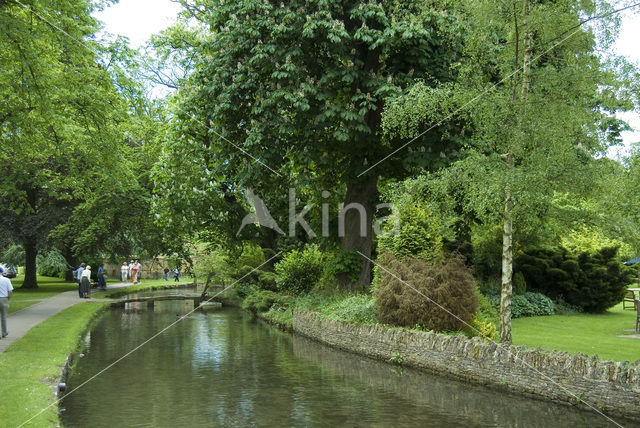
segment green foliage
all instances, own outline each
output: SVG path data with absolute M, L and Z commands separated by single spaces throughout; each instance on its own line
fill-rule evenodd
M 379 248 L 388 250 L 398 257 L 411 256 L 431 260 L 442 254 L 442 238 L 439 217 L 424 203 L 410 201 L 396 207 L 395 211 L 392 215 L 385 233 L 378 238 Z M 394 234 L 389 228 L 395 228 Z
M 375 301 L 372 295 L 365 294 L 358 294 L 354 295 L 350 295 L 329 306 L 323 311 L 328 317 L 346 322 L 361 324 L 370 324 L 377 323 Z
M 519 256 L 516 260 L 517 269 L 523 274 L 530 289 L 539 291 L 552 298 L 565 300 L 568 304 L 578 306 L 589 312 L 602 312 L 611 307 L 622 300 L 627 286 L 633 282 L 632 270 L 624 265 L 617 255 L 617 248 L 604 248 L 592 253 L 582 253 L 577 256 L 560 247 L 553 249 L 541 249 L 531 250 Z
M 551 299 L 544 295 L 540 293 L 531 292 L 527 292 L 522 295 L 532 307 L 532 316 L 549 315 L 553 315 L 555 312 L 555 305 Z
M 478 304 L 478 308 L 471 324 L 476 330 L 470 329 L 470 334 L 473 336 L 478 335 L 477 331 L 479 330 L 481 336 L 489 340 L 495 340 L 498 338 L 497 331 L 497 326 L 499 326 L 499 318 L 497 309 L 486 296 L 482 294 L 478 288 L 475 289 L 475 294 Z
M 326 265 L 325 271 L 332 277 L 334 278 L 341 274 L 347 274 L 352 281 L 356 281 L 360 273 L 361 261 L 361 257 L 355 248 L 347 251 L 342 250 L 336 253 L 334 257 L 330 258 Z
M 190 7 L 201 34 L 175 29 L 164 34 L 193 53 L 186 58 L 195 71 L 185 80 L 172 105 L 173 119 L 163 145 L 163 153 L 152 174 L 156 185 L 154 213 L 162 227 L 206 241 L 232 246 L 240 239 L 255 242 L 281 240 L 249 224 L 237 238 L 238 227 L 251 208 L 243 203 L 248 188 L 263 199 L 275 221 L 282 226 L 290 208 L 283 197 L 293 184 L 300 195 L 304 190 L 332 188 L 346 206 L 355 199 L 375 203 L 378 177 L 403 178 L 420 168 L 437 168 L 449 162 L 445 155 L 459 146 L 459 141 L 445 132 L 449 124 L 444 124 L 413 143 L 419 150 L 398 150 L 388 161 L 359 177 L 374 159 L 381 159 L 405 140 L 382 139 L 381 113 L 387 100 L 400 94 L 418 78 L 429 88 L 455 78 L 462 29 L 457 15 L 446 11 L 447 1 L 344 2 L 319 0 L 282 2 L 195 0 Z M 351 227 L 349 214 L 343 242 L 350 248 L 372 248 L 355 242 L 372 241 L 371 229 L 362 241 L 354 237 L 360 229 Z M 359 286 L 368 276 L 368 270 L 360 270 Z M 346 275 L 340 274 L 341 284 L 349 283 Z M 365 203 L 368 214 L 373 215 L 373 207 Z
M 606 235 L 602 229 L 598 228 L 584 226 L 576 230 L 572 230 L 562 236 L 561 242 L 561 246 L 574 254 L 584 253 L 583 252 L 592 254 L 604 248 L 619 247 L 618 254 L 627 259 L 636 256 L 630 246 L 619 239 L 614 239 Z
M 477 309 L 477 300 L 475 294 L 475 281 L 469 268 L 466 267 L 462 258 L 458 256 L 445 260 L 436 260 L 433 264 L 417 258 L 399 259 L 388 251 L 382 251 L 378 261 L 386 270 L 381 269 L 379 281 L 374 292 L 377 317 L 382 322 L 394 325 L 409 327 L 419 325 L 432 330 L 460 331 L 468 326 L 472 321 Z
M 64 274 L 68 267 L 68 263 L 62 254 L 57 249 L 53 248 L 43 254 L 38 254 L 37 259 L 38 273 L 44 276 L 64 278 Z
M 502 230 L 500 226 L 493 226 L 489 227 L 479 227 L 475 228 L 472 238 L 473 257 L 472 257 L 474 270 L 480 279 L 487 280 L 499 277 L 501 271 L 502 255 Z
M 526 291 L 526 281 L 522 272 L 517 271 L 519 272 L 514 273 L 512 279 L 512 286 L 513 294 L 516 295 L 521 295 L 525 293 Z
M 25 262 L 25 254 L 24 250 L 22 246 L 14 243 L 8 246 L 4 251 L 0 252 L 0 263 L 5 263 L 16 266 L 24 266 Z
M 490 278 L 485 281 L 479 282 L 478 287 L 482 294 L 488 297 L 500 296 L 501 292 L 501 281 L 496 278 Z
M 233 265 L 231 257 L 227 253 L 222 250 L 216 249 L 210 249 L 212 250 L 199 252 L 195 257 L 195 262 L 193 268 L 193 272 L 199 283 L 208 281 L 210 285 L 220 285 L 225 286 L 233 281 Z
M 401 353 L 397 352 L 389 359 L 389 361 L 390 363 L 398 365 L 402 365 L 404 359 Z
M 287 307 L 291 304 L 292 300 L 290 297 L 284 296 L 269 290 L 256 290 L 253 292 L 248 294 L 242 302 L 242 308 L 254 314 L 267 312 L 276 304 L 281 307 Z
M 554 302 L 554 314 L 559 315 L 574 314 L 583 312 L 583 309 L 579 306 L 567 304 L 563 299 L 559 299 Z
M 555 305 L 550 298 L 540 293 L 528 292 L 521 295 L 514 295 L 512 298 L 512 306 L 511 308 L 512 318 L 518 318 L 535 316 L 552 315 L 555 313 Z M 500 304 L 500 296 L 495 296 L 490 298 L 491 301 L 495 308 L 498 308 Z
M 319 281 L 324 269 L 323 256 L 316 245 L 307 245 L 302 251 L 298 250 L 294 250 L 286 254 L 281 261 L 275 265 L 275 272 L 278 276 L 276 282 L 278 289 L 296 295 L 308 293 Z

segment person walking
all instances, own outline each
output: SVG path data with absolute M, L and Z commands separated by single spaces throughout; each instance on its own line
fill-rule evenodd
M 84 299 L 85 298 L 89 298 L 90 296 L 91 284 L 91 266 L 87 265 L 85 269 L 82 271 L 81 278 L 82 291 Z
M 81 280 L 81 276 L 86 266 L 85 262 L 80 264 L 79 268 L 75 271 L 75 277 L 78 284 L 78 290 L 80 299 L 81 298 L 83 297 L 82 287 Z
M 138 259 L 136 259 L 137 273 L 137 282 L 140 283 L 141 281 L 141 269 L 142 267 Z
M 176 266 L 173 271 L 174 281 L 175 282 L 179 282 L 179 270 Z
M 164 280 L 168 282 L 170 269 L 167 267 L 166 267 L 164 269 Z
M 8 334 L 7 325 L 7 318 L 9 306 L 9 299 L 11 298 L 13 289 L 10 279 L 3 275 L 4 269 L 0 266 L 0 310 L 1 338 L 5 338 Z
M 98 286 L 104 290 L 106 289 L 106 281 L 104 275 L 104 264 L 101 264 L 98 269 L 98 274 L 97 278 Z
M 132 265 L 130 267 L 131 269 L 130 276 L 132 280 L 134 285 L 138 283 L 138 264 L 132 261 Z
M 121 281 L 123 282 L 127 282 L 129 267 L 126 261 L 124 261 L 121 267 Z

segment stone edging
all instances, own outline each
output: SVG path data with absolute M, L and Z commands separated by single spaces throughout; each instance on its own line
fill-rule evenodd
M 570 404 L 589 409 L 581 400 L 607 414 L 640 420 L 640 360 L 630 364 L 626 362 L 601 361 L 581 354 L 573 355 L 561 352 L 547 352 L 522 346 L 504 346 L 475 337 L 471 339 L 461 335 L 454 336 L 428 332 L 419 332 L 374 325 L 358 325 L 327 319 L 311 312 L 294 312 L 292 330 L 307 337 L 344 350 L 386 361 L 401 359 L 403 365 L 416 367 L 475 383 L 549 400 Z

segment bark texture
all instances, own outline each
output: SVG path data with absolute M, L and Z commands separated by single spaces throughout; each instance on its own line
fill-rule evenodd
M 366 214 L 364 234 L 361 233 L 361 215 L 359 211 L 355 209 L 350 209 L 345 213 L 344 222 L 344 236 L 341 237 L 341 249 L 345 251 L 356 249 L 366 256 L 361 258 L 361 267 L 358 279 L 354 284 L 347 273 L 338 276 L 338 281 L 340 288 L 352 291 L 357 288 L 368 288 L 371 278 L 371 262 L 366 258 L 371 258 L 373 242 L 373 219 L 375 212 L 375 202 L 378 192 L 377 185 L 378 179 L 378 175 L 373 175 L 361 183 L 353 183 L 347 184 L 344 206 L 347 207 L 351 204 L 360 204 L 364 209 Z

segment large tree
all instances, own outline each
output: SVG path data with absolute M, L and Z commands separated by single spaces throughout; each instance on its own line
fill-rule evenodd
M 594 28 L 598 29 L 603 22 L 615 28 L 616 16 L 607 2 L 511 0 L 498 5 L 493 1 L 473 1 L 459 4 L 468 19 L 468 32 L 459 77 L 454 85 L 432 89 L 418 84 L 405 96 L 391 104 L 385 115 L 385 131 L 410 137 L 429 125 L 452 116 L 461 117 L 472 137 L 465 151 L 466 157 L 448 172 L 453 180 L 466 176 L 466 201 L 478 218 L 487 223 L 501 223 L 503 231 L 501 321 L 501 342 L 511 343 L 511 288 L 513 257 L 513 228 L 532 229 L 543 224 L 540 220 L 551 208 L 551 197 L 558 191 L 587 193 L 592 178 L 593 157 L 604 153 L 609 146 L 618 142 L 625 125 L 613 117 L 615 110 L 632 108 L 623 73 L 597 55 L 596 45 L 610 42 L 611 31 L 596 38 L 593 31 L 582 22 L 584 15 L 591 15 Z
M 84 0 L 30 1 L 28 6 L 17 2 L 0 2 L 0 60 L 3 64 L 0 70 L 0 192 L 3 196 L 2 222 L 12 224 L 4 230 L 24 246 L 26 257 L 24 288 L 36 287 L 36 257 L 38 249 L 53 228 L 64 221 L 75 206 L 98 187 L 118 185 L 117 175 L 110 175 L 121 162 L 117 124 L 125 119 L 126 110 L 108 74 L 98 62 L 98 45 L 86 39 L 97 30 L 97 23 L 90 15 L 96 4 Z
M 209 34 L 201 45 L 195 72 L 180 93 L 179 138 L 168 146 L 178 156 L 195 151 L 201 152 L 194 160 L 212 176 L 228 182 L 228 188 L 251 188 L 262 197 L 296 185 L 295 178 L 306 180 L 318 193 L 323 189 L 340 195 L 345 205 L 359 202 L 366 210 L 364 237 L 360 232 L 360 215 L 354 209 L 347 212 L 341 246 L 343 250 L 357 249 L 369 258 L 372 250 L 372 227 L 380 177 L 402 178 L 417 167 L 430 169 L 443 163 L 444 157 L 456 144 L 444 136 L 442 127 L 414 142 L 422 150 L 397 153 L 375 168 L 369 168 L 388 155 L 402 141 L 383 141 L 381 137 L 381 115 L 386 99 L 401 92 L 417 80 L 429 86 L 455 79 L 455 72 L 450 66 L 460 52 L 459 37 L 461 30 L 455 15 L 448 13 L 448 1 L 294 1 L 284 2 L 253 0 L 232 1 L 183 0 L 184 9 L 209 28 Z M 357 285 L 367 286 L 370 278 L 370 262 L 364 257 Z M 277 197 L 286 200 L 289 194 L 285 191 Z

